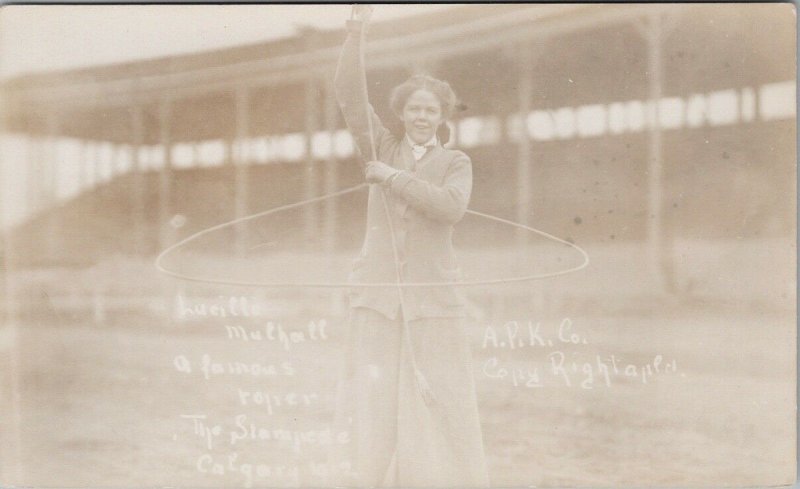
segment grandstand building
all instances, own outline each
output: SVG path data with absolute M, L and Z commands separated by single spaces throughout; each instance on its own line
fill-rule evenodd
M 453 146 L 465 149 L 473 159 L 475 187 L 471 208 L 539 227 L 577 242 L 634 242 L 646 245 L 651 269 L 667 274 L 674 260 L 671 241 L 682 238 L 744 240 L 794 235 L 795 67 L 784 60 L 795 58 L 792 12 L 758 5 L 571 5 L 454 6 L 445 12 L 385 22 L 371 27 L 368 54 L 370 97 L 384 121 L 393 122 L 387 103 L 389 90 L 412 73 L 425 72 L 450 81 L 468 109 L 452 122 Z M 5 204 L 3 225 L 9 237 L 7 257 L 20 266 L 54 263 L 89 264 L 110 253 L 152 256 L 182 236 L 234 218 L 353 185 L 361 180 L 352 141 L 343 125 L 331 91 L 332 75 L 344 31 L 308 29 L 287 39 L 196 54 L 18 77 L 4 83 Z M 364 195 L 335 200 L 304 212 L 304 242 L 330 250 L 353 248 L 359 242 L 362 208 Z M 235 249 L 247 249 L 253 229 L 238 228 Z M 482 237 L 477 233 L 464 239 L 479 247 Z

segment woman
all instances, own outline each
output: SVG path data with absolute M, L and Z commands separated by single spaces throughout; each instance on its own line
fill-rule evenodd
M 439 486 L 480 487 L 488 485 L 465 320 L 465 304 L 452 284 L 421 287 L 352 287 L 350 295 L 350 336 L 344 385 L 351 390 L 341 396 L 337 419 L 347 419 L 351 435 L 350 458 L 357 485 Z M 460 270 L 454 256 L 451 238 L 454 226 L 463 216 L 468 204 L 472 185 L 471 160 L 462 152 L 443 148 L 437 134 L 453 111 L 457 100 L 448 83 L 425 76 L 415 76 L 393 90 L 390 105 L 405 127 L 405 137 L 397 138 L 386 129 L 368 102 L 360 53 L 362 38 L 371 14 L 371 6 L 354 6 L 355 19 L 347 22 L 348 31 L 335 76 L 336 93 L 343 115 L 362 155 L 373 160 L 366 163 L 366 179 L 370 184 L 365 241 L 350 276 L 351 283 L 430 283 L 451 283 L 460 280 Z

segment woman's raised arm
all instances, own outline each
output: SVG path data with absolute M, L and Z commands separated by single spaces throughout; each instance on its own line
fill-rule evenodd
M 360 51 L 362 39 L 362 29 L 366 28 L 367 24 L 359 20 L 348 20 L 347 25 L 348 33 L 338 63 L 334 80 L 335 91 L 337 100 L 347 125 L 363 157 L 368 160 L 373 159 L 373 144 L 375 149 L 375 155 L 379 158 L 381 142 L 389 135 L 389 131 L 385 128 L 367 99 L 367 88 L 365 82 L 364 68 L 361 58 Z M 370 135 L 370 124 L 367 115 L 372 119 L 372 139 Z

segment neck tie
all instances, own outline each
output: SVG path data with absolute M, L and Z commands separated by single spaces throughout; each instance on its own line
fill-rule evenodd
M 413 146 L 412 144 L 412 152 L 414 157 L 417 161 L 423 157 L 427 151 L 428 147 L 429 146 L 422 145 L 418 145 L 414 144 Z

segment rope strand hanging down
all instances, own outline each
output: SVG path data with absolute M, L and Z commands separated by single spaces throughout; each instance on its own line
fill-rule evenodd
M 399 298 L 400 312 L 404 330 L 404 335 L 409 353 L 411 364 L 415 374 L 416 385 L 427 406 L 435 401 L 433 392 L 423 374 L 417 365 L 407 318 L 403 287 L 401 285 L 403 281 L 395 230 L 393 220 L 388 203 L 385 189 L 378 187 L 384 212 L 387 222 L 391 240 L 393 257 L 395 269 L 397 290 Z M 364 104 L 368 127 L 371 156 L 372 161 L 377 161 L 378 157 L 375 145 L 375 137 L 372 117 L 370 112 L 367 86 L 365 62 L 365 33 L 366 29 L 362 28 L 359 33 L 360 37 L 359 48 L 359 55 L 361 70 Z M 354 17 L 356 6 L 354 5 L 351 11 L 351 18 Z

